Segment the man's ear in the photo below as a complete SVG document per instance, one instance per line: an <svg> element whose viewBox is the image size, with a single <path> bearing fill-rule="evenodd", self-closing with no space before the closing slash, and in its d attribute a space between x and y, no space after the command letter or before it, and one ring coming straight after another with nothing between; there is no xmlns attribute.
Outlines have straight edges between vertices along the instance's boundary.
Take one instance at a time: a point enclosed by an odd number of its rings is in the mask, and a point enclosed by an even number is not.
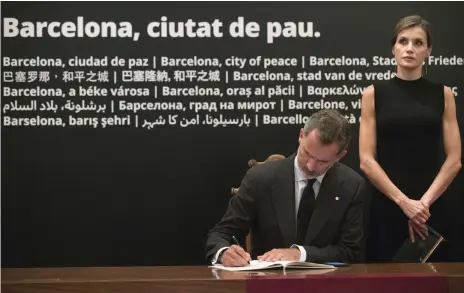
<svg viewBox="0 0 464 293"><path fill-rule="evenodd" d="M304 129L302 128L300 129L300 133L299 137L298 142L301 143L301 141L304 135Z"/></svg>
<svg viewBox="0 0 464 293"><path fill-rule="evenodd" d="M338 153L337 158L336 160L338 161L342 159L347 153L347 150L346 149L344 150L339 154Z"/></svg>

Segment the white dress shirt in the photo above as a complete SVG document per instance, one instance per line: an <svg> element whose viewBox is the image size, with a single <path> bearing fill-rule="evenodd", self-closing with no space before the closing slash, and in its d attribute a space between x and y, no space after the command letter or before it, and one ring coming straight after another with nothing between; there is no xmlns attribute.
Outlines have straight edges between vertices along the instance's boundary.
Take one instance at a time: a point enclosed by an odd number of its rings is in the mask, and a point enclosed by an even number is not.
<svg viewBox="0 0 464 293"><path fill-rule="evenodd" d="M298 154L295 158L294 162L295 194L294 193L295 199L295 223L296 223L298 212L299 205L302 194L307 184L307 180L315 177L308 176L299 168L298 163ZM317 197L322 181L326 173L324 173L316 177L316 181L313 185L314 192L317 199ZM295 245L295 244L291 246L292 248L297 247L300 251L300 257L299 261L306 261L306 251L303 246ZM215 264L217 263L219 254L224 250L229 247L224 247L219 249L211 263Z"/></svg>
<svg viewBox="0 0 464 293"><path fill-rule="evenodd" d="M308 178L309 179L317 178L313 186L314 193L316 198L317 198L322 181L326 173L324 173L316 177L307 176L299 167L297 162L299 156L297 155L294 162L295 186L295 224L297 220L297 218L299 205L303 192L306 187ZM292 245L292 247L297 247L300 251L300 257L299 261L306 261L306 252L303 246L296 245Z"/></svg>

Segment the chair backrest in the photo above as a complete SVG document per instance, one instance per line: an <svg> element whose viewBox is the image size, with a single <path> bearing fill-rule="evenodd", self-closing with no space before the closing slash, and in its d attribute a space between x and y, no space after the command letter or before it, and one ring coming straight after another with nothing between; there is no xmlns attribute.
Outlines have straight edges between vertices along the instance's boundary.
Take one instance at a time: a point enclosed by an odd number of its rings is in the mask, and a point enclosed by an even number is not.
<svg viewBox="0 0 464 293"><path fill-rule="evenodd" d="M251 168L257 165L272 161L283 159L286 157L280 154L271 154L266 160L262 161L258 161L254 159L250 159L248 162L248 166ZM252 245L251 240L251 232L250 230L248 234L246 237L246 250L247 252L251 252ZM239 191L239 188L236 188L232 187L231 190L231 194L232 196L236 195Z"/></svg>
<svg viewBox="0 0 464 293"><path fill-rule="evenodd" d="M251 168L257 165L265 163L271 161L279 160L281 159L285 159L285 156L280 154L271 154L266 160L262 161L258 161L254 159L250 159L248 162L248 166ZM231 188L231 194L232 196L237 194L239 190L239 188L233 188L235 187Z"/></svg>

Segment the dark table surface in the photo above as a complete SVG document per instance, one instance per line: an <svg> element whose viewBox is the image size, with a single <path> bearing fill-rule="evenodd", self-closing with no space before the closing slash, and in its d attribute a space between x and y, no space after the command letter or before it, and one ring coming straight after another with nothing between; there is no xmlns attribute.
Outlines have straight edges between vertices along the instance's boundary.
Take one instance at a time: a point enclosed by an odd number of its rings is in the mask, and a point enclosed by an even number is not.
<svg viewBox="0 0 464 293"><path fill-rule="evenodd" d="M451 263L399 264L391 263L389 264L357 264L346 267L340 267L336 269L278 269L242 272L231 272L214 269L204 266L169 266L147 267L69 267L47 268L2 268L2 290L10 292L75 292L84 291L103 292L107 291L116 292L128 291L175 292L247 292L249 288L248 281L287 280L324 278L339 279L355 277L357 281L366 278L374 278L393 280L397 278L422 278L430 280L431 276L446 280L450 292L464 291L464 263Z"/></svg>

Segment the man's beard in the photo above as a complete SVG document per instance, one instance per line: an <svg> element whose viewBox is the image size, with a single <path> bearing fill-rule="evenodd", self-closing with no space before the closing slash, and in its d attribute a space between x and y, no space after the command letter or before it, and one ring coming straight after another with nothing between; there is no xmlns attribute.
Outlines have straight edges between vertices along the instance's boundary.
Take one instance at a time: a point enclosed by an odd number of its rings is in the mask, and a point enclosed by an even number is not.
<svg viewBox="0 0 464 293"><path fill-rule="evenodd" d="M304 173L308 176L316 177L320 175L321 174L319 174L315 171L309 171L306 166L302 165L304 166L300 165L300 169L303 170Z"/></svg>
<svg viewBox="0 0 464 293"><path fill-rule="evenodd" d="M307 176L316 177L321 175L326 172L332 167L335 162L334 160L328 167L323 170L319 172L315 171L309 171L306 166L302 165L300 165L300 169L304 171L304 172Z"/></svg>
<svg viewBox="0 0 464 293"><path fill-rule="evenodd" d="M310 172L312 171L306 171L306 173L308 176L312 176L316 177L320 175L321 174L319 174L315 171Z"/></svg>

